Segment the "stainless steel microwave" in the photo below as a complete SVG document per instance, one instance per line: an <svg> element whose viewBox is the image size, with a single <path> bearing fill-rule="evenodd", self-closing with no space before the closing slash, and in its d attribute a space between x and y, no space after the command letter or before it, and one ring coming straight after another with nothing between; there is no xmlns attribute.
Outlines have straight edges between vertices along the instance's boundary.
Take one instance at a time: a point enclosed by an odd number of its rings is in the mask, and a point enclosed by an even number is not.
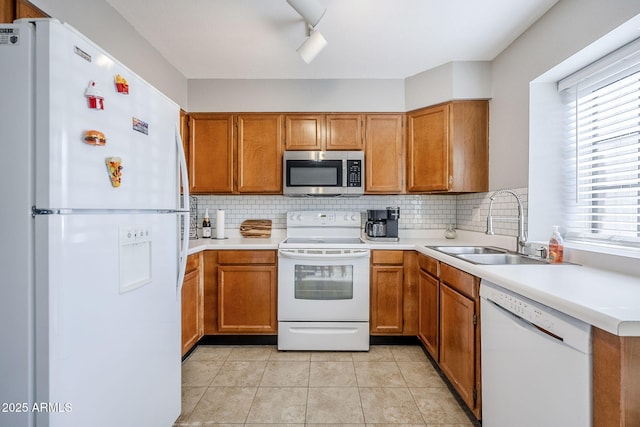
<svg viewBox="0 0 640 427"><path fill-rule="evenodd" d="M359 196L364 194L365 173L364 168L364 152L360 151L285 151L283 159L283 194L289 196Z"/></svg>

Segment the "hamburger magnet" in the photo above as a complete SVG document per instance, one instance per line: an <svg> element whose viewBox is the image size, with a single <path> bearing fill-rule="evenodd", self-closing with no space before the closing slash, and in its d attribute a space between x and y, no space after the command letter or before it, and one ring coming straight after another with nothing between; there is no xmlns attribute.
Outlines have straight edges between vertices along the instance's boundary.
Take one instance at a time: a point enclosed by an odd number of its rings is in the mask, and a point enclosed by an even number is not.
<svg viewBox="0 0 640 427"><path fill-rule="evenodd" d="M105 136L102 132L95 130L87 130L84 134L84 142L90 145L103 146L106 144L106 140Z"/></svg>

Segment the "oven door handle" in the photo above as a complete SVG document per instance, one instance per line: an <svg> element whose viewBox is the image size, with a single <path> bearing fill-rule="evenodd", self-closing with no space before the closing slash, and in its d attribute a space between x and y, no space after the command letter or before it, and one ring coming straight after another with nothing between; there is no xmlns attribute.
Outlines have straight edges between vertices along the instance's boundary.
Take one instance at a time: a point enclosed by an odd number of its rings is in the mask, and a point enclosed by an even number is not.
<svg viewBox="0 0 640 427"><path fill-rule="evenodd" d="M370 257L370 250L357 250L346 253L311 253L313 254L303 253L293 250L279 249L279 256L292 259L311 260L326 261L355 259Z"/></svg>

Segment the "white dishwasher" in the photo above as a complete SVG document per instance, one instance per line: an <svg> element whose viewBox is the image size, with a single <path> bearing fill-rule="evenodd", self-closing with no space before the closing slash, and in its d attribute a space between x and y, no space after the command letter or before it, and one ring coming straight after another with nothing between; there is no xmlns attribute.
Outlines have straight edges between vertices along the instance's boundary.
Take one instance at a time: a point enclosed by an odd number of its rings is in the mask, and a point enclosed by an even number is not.
<svg viewBox="0 0 640 427"><path fill-rule="evenodd" d="M592 425L592 365L591 328L588 324L484 280L480 285L481 307L482 427L587 427Z"/></svg>

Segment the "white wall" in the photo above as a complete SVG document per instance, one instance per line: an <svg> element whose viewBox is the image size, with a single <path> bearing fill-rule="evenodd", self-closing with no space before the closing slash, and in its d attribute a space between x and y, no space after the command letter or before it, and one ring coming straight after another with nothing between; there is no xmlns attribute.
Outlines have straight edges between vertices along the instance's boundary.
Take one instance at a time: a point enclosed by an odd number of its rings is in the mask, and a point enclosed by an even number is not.
<svg viewBox="0 0 640 427"><path fill-rule="evenodd" d="M528 185L529 139L529 83L570 56L582 49L631 18L640 12L640 1L636 0L561 0L498 56L492 63L492 86L493 90L490 115L490 189L506 187L523 187Z"/></svg>
<svg viewBox="0 0 640 427"><path fill-rule="evenodd" d="M491 97L491 63L486 61L456 61L428 70L405 79L405 111L409 111L427 106L433 105L455 99L487 99Z"/></svg>
<svg viewBox="0 0 640 427"><path fill-rule="evenodd" d="M189 112L220 111L334 111L403 112L455 99L486 99L491 97L491 62L475 61L455 61L405 79L337 80L252 80L214 79L188 80Z"/></svg>
<svg viewBox="0 0 640 427"><path fill-rule="evenodd" d="M262 80L206 79L188 81L188 112L222 112L226 111L241 112L333 111L340 112L404 112L404 81L400 79L363 80L324 80L320 79L298 80L276 80L266 79Z"/></svg>
<svg viewBox="0 0 640 427"><path fill-rule="evenodd" d="M170 64L144 39L136 31L120 14L103 0L29 0L35 5L51 16L74 27L162 92L183 108L187 108L187 79L175 68Z"/></svg>

